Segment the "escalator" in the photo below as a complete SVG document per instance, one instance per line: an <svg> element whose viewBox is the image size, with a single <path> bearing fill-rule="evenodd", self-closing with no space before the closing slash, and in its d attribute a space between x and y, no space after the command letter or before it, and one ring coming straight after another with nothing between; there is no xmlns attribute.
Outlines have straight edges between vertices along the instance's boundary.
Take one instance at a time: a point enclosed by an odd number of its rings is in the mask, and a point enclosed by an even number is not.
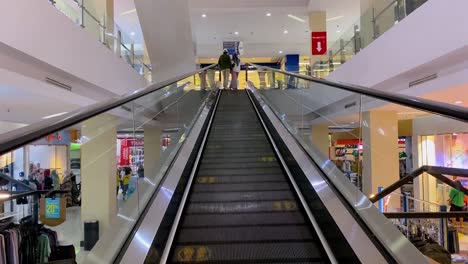
<svg viewBox="0 0 468 264"><path fill-rule="evenodd" d="M324 247L312 225L277 157L248 96L245 91L233 92L222 91L219 103L199 166L192 185L171 249L167 262L172 263L195 263L206 261L210 263L331 263ZM147 258L147 263L153 262Z"/></svg>

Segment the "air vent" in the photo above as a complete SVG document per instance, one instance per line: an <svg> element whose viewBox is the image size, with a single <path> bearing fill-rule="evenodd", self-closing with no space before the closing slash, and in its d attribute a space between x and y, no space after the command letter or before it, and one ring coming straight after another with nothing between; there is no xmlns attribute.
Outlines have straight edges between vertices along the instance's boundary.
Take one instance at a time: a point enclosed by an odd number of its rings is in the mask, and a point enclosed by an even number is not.
<svg viewBox="0 0 468 264"><path fill-rule="evenodd" d="M71 91L72 89L72 87L68 85L53 79L48 77L46 77L45 80L47 82L54 85L66 90Z"/></svg>
<svg viewBox="0 0 468 264"><path fill-rule="evenodd" d="M437 74L434 74L427 76L423 78L413 81L409 83L409 87L415 86L423 83L426 82L436 79L438 77Z"/></svg>
<svg viewBox="0 0 468 264"><path fill-rule="evenodd" d="M345 109L352 107L357 105L357 102L353 102L345 105Z"/></svg>

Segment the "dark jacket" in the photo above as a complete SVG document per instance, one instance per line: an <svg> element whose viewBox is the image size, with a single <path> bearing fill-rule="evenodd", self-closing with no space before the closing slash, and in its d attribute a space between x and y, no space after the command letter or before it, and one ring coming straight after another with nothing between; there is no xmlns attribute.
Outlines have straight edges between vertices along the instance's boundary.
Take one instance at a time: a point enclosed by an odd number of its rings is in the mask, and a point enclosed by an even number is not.
<svg viewBox="0 0 468 264"><path fill-rule="evenodd" d="M231 69L232 65L231 64L231 59L229 55L225 53L223 53L219 58L218 64L219 64L221 70L230 69Z"/></svg>

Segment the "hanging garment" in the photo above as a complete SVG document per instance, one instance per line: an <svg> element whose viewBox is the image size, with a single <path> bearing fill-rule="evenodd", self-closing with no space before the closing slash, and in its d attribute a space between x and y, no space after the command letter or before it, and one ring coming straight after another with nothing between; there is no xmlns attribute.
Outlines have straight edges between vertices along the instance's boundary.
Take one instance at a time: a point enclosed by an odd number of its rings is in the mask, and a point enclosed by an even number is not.
<svg viewBox="0 0 468 264"><path fill-rule="evenodd" d="M7 264L5 248L5 243L4 236L0 234L0 264Z"/></svg>
<svg viewBox="0 0 468 264"><path fill-rule="evenodd" d="M38 260L37 258L38 263L47 263L51 252L50 244L48 236L44 234L42 234L38 237L37 246L37 254Z"/></svg>

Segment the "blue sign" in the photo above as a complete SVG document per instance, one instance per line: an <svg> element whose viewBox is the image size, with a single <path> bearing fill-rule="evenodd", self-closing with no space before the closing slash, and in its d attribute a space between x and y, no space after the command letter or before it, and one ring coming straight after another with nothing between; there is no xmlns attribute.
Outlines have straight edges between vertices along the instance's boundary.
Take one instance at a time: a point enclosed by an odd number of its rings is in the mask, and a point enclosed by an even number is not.
<svg viewBox="0 0 468 264"><path fill-rule="evenodd" d="M52 219L56 219L60 218L60 199L46 198L45 201L45 218Z"/></svg>
<svg viewBox="0 0 468 264"><path fill-rule="evenodd" d="M238 41L224 41L223 44L223 49L225 49L227 50L229 55L239 54L239 46L240 42Z"/></svg>

